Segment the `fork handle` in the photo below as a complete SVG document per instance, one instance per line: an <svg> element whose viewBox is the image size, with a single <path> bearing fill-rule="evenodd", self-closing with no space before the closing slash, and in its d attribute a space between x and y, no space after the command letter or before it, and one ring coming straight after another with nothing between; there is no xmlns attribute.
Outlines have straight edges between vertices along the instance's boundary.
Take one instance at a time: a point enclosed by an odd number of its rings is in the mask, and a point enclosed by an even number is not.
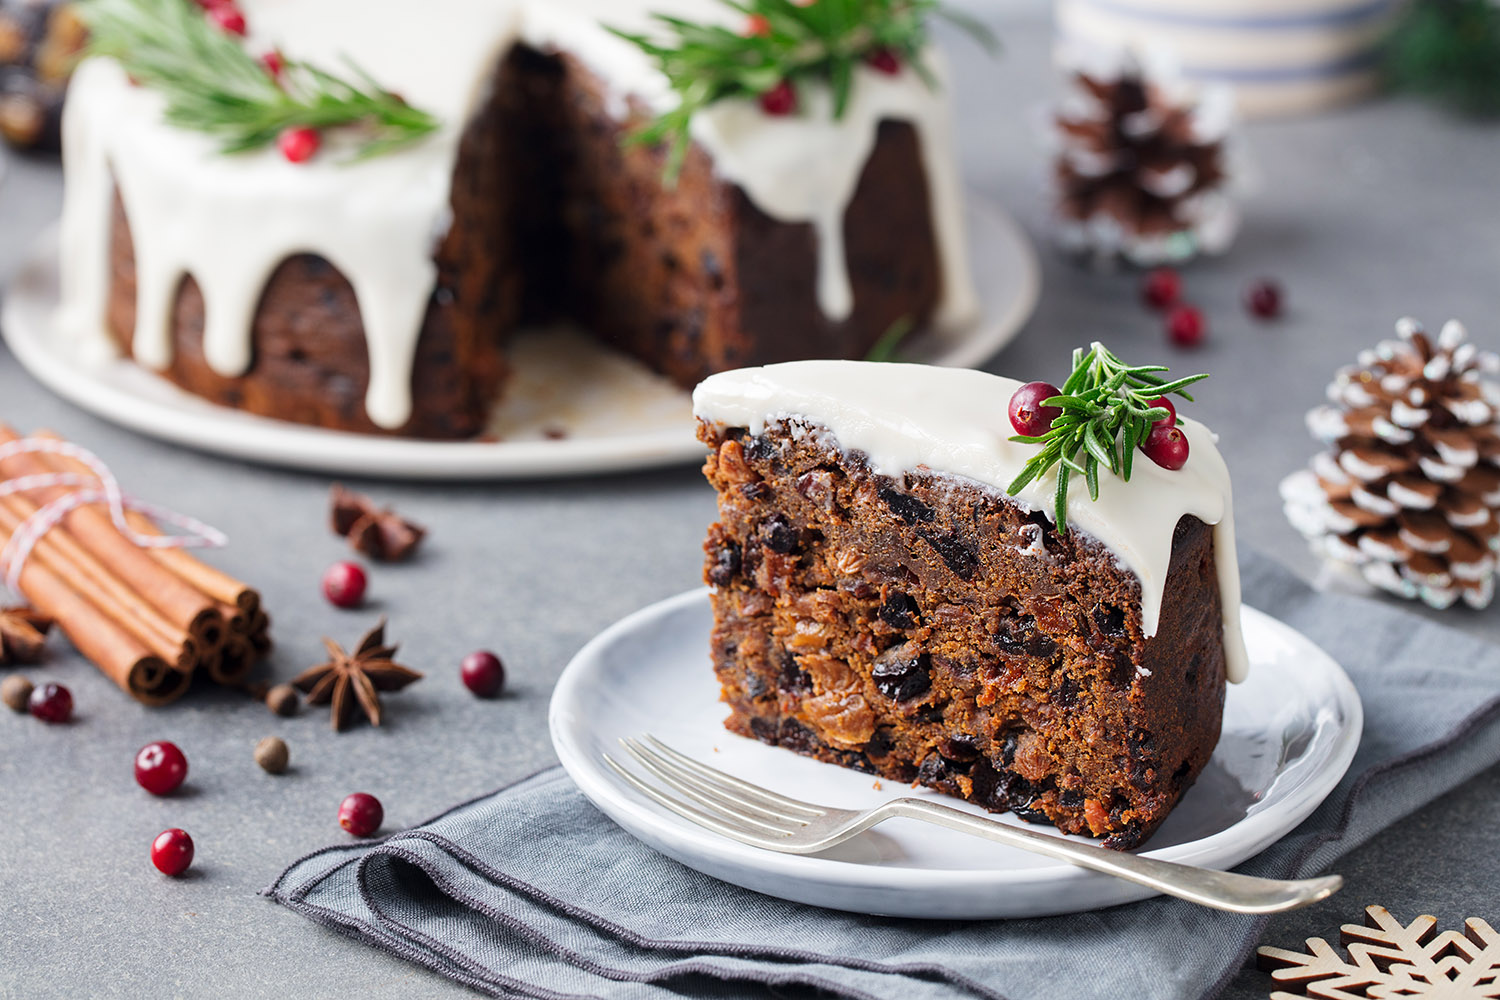
<svg viewBox="0 0 1500 1000"><path fill-rule="evenodd" d="M1344 880L1338 874L1303 880L1274 880L1203 868L1108 849L1008 825L929 800L909 797L892 800L879 810L882 814L924 821L1137 883L1175 897L1220 910L1256 914L1273 913L1302 908L1329 896L1341 887Z"/></svg>

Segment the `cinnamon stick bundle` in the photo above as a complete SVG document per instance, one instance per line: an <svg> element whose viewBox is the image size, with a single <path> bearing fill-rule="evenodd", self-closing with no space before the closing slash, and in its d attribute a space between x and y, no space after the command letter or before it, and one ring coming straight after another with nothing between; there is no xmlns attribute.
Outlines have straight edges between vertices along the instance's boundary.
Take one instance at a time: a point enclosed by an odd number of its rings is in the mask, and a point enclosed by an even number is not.
<svg viewBox="0 0 1500 1000"><path fill-rule="evenodd" d="M130 695L149 705L165 704L185 692L195 671L202 668L216 682L238 685L270 647L269 624L256 591L199 561L185 549L141 547L120 531L105 504L83 504L67 512L37 540L17 580L26 598L56 620L78 649ZM70 495L77 487L53 484L0 498L0 546L4 545L40 507ZM0 459L0 480L69 473L92 479L94 471L76 458L47 452L26 452ZM162 534L150 520L135 511L126 511L127 523L138 534ZM0 445L21 439L13 429L0 423ZM63 440L43 431L35 437Z"/></svg>

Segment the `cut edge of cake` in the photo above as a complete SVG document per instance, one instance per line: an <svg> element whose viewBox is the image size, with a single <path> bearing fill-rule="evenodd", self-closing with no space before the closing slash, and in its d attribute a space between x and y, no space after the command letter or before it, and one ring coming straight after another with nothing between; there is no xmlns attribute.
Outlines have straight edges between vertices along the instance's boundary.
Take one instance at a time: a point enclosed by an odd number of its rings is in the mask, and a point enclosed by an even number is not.
<svg viewBox="0 0 1500 1000"><path fill-rule="evenodd" d="M1229 475L1206 427L1185 420L1192 457L1176 472L1138 463L1130 483L1102 481L1097 504L1081 489L1070 498L1066 534L1051 523L1051 476L1011 496L1004 490L1035 447L1011 442L1005 404L1020 383L975 371L858 362L801 362L713 375L694 393L700 436L712 449L705 471L719 492L720 518L709 533L705 576L714 589L714 661L735 732L845 766L920 784L1124 848L1136 847L1159 825L1207 763L1220 732L1226 679L1243 680L1247 662L1240 626Z"/></svg>

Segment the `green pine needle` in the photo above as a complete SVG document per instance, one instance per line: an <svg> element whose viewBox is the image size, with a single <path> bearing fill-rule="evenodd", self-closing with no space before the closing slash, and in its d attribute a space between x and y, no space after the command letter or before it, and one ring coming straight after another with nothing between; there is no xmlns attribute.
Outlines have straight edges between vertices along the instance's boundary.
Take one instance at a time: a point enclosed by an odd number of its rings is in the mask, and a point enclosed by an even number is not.
<svg viewBox="0 0 1500 1000"><path fill-rule="evenodd" d="M632 143L668 146L666 176L669 183L678 177L690 144L689 126L695 113L725 98L759 96L785 80L795 84L810 79L826 81L833 90L835 118L841 118L848 105L855 67L877 51L887 50L933 85L933 77L920 60L927 44L927 22L933 15L950 21L991 50L997 45L993 34L981 23L944 7L941 0L822 0L809 4L788 0L720 0L747 18L763 19L765 31L755 34L717 24L702 24L662 14L653 16L660 33L653 35L609 29L642 49L657 65L679 97L678 105L631 135Z"/></svg>
<svg viewBox="0 0 1500 1000"><path fill-rule="evenodd" d="M1025 465L1006 491L1012 496L1056 466L1058 471L1054 500L1055 522L1059 531L1066 533L1067 498L1072 474L1083 475L1091 500L1098 500L1101 467L1126 482L1130 480L1135 450L1144 443L1154 423L1169 416L1167 408L1151 405L1154 399L1173 394L1192 402L1186 387L1209 376L1201 374L1169 381L1156 376L1169 370L1163 366L1127 366L1096 340L1086 354L1080 348L1073 352L1073 370L1057 396L1041 401L1041 405L1062 409L1047 432L1037 436L1013 435L1012 441L1043 446Z"/></svg>
<svg viewBox="0 0 1500 1000"><path fill-rule="evenodd" d="M896 360L899 349L909 335L914 331L915 325L910 316L903 316L895 321L867 352L864 360L871 362L890 362Z"/></svg>
<svg viewBox="0 0 1500 1000"><path fill-rule="evenodd" d="M1442 101L1462 112L1479 116L1500 116L1500 9L1488 0L1419 0L1407 6L1404 15L1390 36L1386 54L1386 68L1393 86Z"/></svg>
<svg viewBox="0 0 1500 1000"><path fill-rule="evenodd" d="M355 128L361 137L355 159L364 159L412 144L438 128L438 120L376 84L364 71L349 61L347 78L309 64L286 59L280 78L273 78L264 65L246 51L239 38L216 27L193 0L80 0L79 9L90 30L89 53L115 58L135 82L160 91L167 100L165 119L174 126L214 136L224 153L237 153L268 146L287 128Z"/></svg>

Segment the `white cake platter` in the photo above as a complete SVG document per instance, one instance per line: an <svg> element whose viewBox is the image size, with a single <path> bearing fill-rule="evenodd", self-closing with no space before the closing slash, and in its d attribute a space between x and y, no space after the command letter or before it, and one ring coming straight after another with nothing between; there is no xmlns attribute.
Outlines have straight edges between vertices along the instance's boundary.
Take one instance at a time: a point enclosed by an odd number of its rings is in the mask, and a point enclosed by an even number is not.
<svg viewBox="0 0 1500 1000"><path fill-rule="evenodd" d="M1153 890L963 834L903 819L886 822L815 856L782 854L745 845L693 824L634 791L602 761L604 753L628 762L616 741L649 733L691 757L794 798L859 810L900 795L931 797L979 815L992 815L966 802L821 762L734 735L721 726L727 713L709 657L712 614L707 590L696 590L646 607L605 630L574 656L555 688L548 717L558 759L585 795L624 829L654 849L716 878L783 899L866 914L939 919L1019 918L1080 912L1148 898ZM1250 667L1246 682L1228 686L1221 737L1207 767L1141 852L1157 858L1225 871L1260 852L1299 825L1338 786L1358 747L1364 717L1358 693L1340 666L1304 635L1262 612L1246 607L1242 616ZM1008 812L995 818L1020 825Z"/></svg>
<svg viewBox="0 0 1500 1000"><path fill-rule="evenodd" d="M470 442L434 442L324 430L258 416L212 404L105 350L102 330L91 350L60 335L53 319L59 302L56 230L43 235L7 291L0 312L0 332L19 362L40 382L75 405L127 428L174 443L230 457L339 475L457 481L591 475L696 462L704 451L694 436L689 393L581 332L563 329L522 332L511 349L514 372L486 436ZM971 195L968 200L968 240L982 308L981 320L963 329L917 333L902 348L902 359L963 368L982 364L1015 336L1034 310L1040 288L1040 268L1030 242L1014 219L993 203Z"/></svg>

